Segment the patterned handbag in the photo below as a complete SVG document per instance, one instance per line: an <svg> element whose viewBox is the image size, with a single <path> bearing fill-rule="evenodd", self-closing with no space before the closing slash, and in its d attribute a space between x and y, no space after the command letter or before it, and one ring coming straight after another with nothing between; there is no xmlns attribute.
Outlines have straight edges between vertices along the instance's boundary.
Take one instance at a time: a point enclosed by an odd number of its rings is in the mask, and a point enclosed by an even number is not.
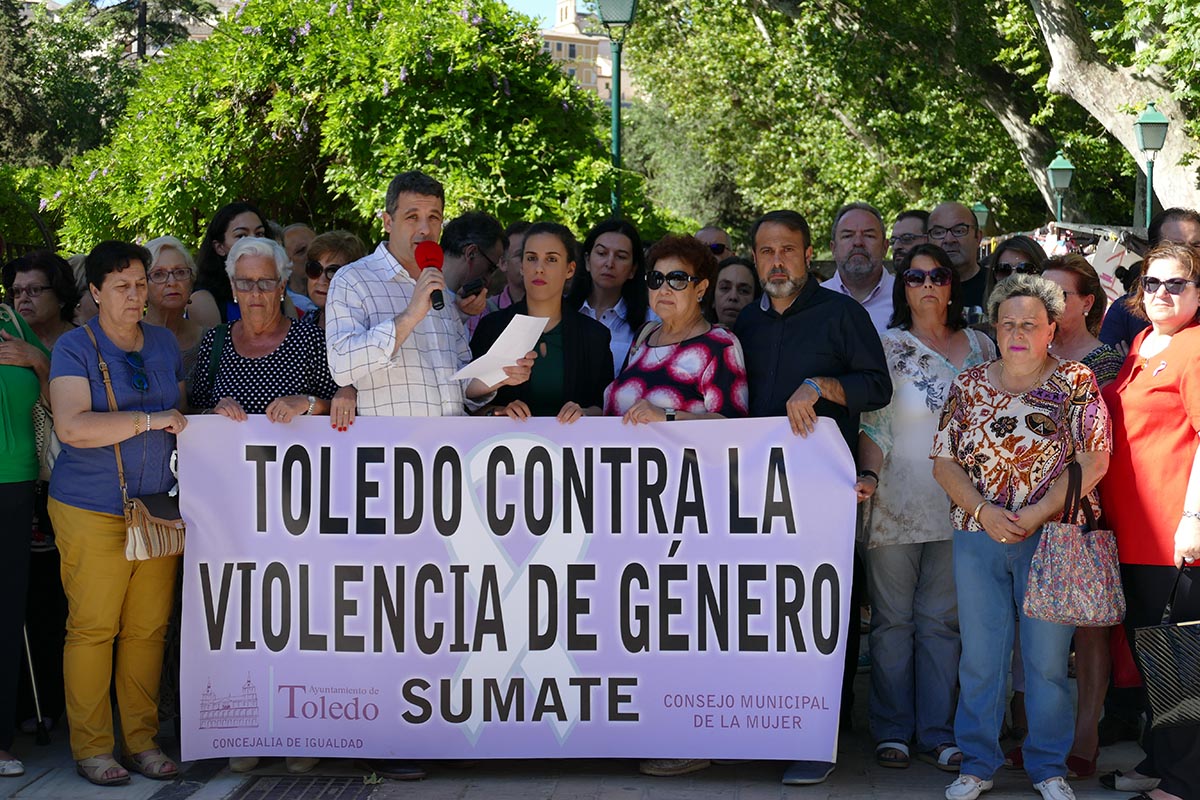
<svg viewBox="0 0 1200 800"><path fill-rule="evenodd" d="M1152 728L1193 726L1200 725L1200 621L1171 624L1172 611L1180 581L1186 571L1181 566L1177 576L1159 625L1136 628L1135 633L1135 648L1151 708Z"/></svg>
<svg viewBox="0 0 1200 800"><path fill-rule="evenodd" d="M1043 524L1041 539L1031 563L1022 611L1029 617L1060 624L1084 627L1107 627L1121 623L1125 613L1125 600L1121 583L1116 541L1112 531L1099 530L1090 502L1082 493L1082 469L1076 461L1068 465L1068 488L1062 521ZM1074 523L1079 508L1085 513L1086 525L1082 526Z"/></svg>

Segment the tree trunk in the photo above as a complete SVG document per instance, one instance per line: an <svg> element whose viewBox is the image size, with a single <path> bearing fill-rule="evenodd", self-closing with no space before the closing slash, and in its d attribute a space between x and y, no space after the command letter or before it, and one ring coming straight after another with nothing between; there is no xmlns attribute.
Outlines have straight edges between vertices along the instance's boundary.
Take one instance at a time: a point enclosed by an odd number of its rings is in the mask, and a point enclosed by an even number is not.
<svg viewBox="0 0 1200 800"><path fill-rule="evenodd" d="M1200 191L1197 187L1197 164L1183 165L1181 160L1194 149L1195 143L1185 134L1183 123L1188 113L1171 97L1170 88L1156 71L1140 74L1128 68L1106 62L1092 42L1090 31L1072 0L1030 0L1051 57L1048 89L1071 98L1090 113L1133 156L1144 172L1146 159L1138 149L1133 124L1136 117L1119 109L1123 106L1138 106L1154 100L1159 110L1172 121L1163 150L1157 156L1153 193L1163 207L1181 206L1188 208L1200 208Z"/></svg>

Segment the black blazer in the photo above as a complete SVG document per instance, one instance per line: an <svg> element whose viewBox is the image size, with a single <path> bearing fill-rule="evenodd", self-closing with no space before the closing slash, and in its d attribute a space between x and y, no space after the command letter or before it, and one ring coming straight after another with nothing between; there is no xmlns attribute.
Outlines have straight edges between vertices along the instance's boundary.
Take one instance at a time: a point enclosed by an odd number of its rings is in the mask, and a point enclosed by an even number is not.
<svg viewBox="0 0 1200 800"><path fill-rule="evenodd" d="M572 400L585 408L593 406L602 407L604 390L613 379L610 345L611 334L606 326L580 312L563 306L561 321L564 351L564 383L560 405ZM527 304L523 301L488 314L481 319L470 342L473 357L477 358L485 354L516 314L528 314ZM493 403L497 405L506 405L514 400L528 401L528 383L515 386L504 386L499 389ZM536 360L533 368L538 369Z"/></svg>

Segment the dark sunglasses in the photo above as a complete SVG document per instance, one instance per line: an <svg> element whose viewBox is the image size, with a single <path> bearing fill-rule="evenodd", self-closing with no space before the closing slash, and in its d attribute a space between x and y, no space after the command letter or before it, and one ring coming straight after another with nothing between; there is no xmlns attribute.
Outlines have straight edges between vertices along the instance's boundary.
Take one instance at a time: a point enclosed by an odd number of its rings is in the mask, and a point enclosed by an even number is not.
<svg viewBox="0 0 1200 800"><path fill-rule="evenodd" d="M310 260L306 262L305 271L309 279L317 280L324 274L326 280L331 280L335 273L345 265L334 265L325 267L315 260Z"/></svg>
<svg viewBox="0 0 1200 800"><path fill-rule="evenodd" d="M652 290L658 290L665 284L674 291L684 291L692 283L698 283L701 279L695 276L690 275L680 270L674 271L664 275L661 271L653 270L646 274L646 285Z"/></svg>
<svg viewBox="0 0 1200 800"><path fill-rule="evenodd" d="M1143 276L1141 282L1144 293L1152 295L1157 293L1160 287L1165 287L1168 293L1176 296L1181 295L1187 286L1195 284L1197 282L1181 278L1174 278L1163 280L1156 278Z"/></svg>
<svg viewBox="0 0 1200 800"><path fill-rule="evenodd" d="M709 249L717 256L720 257L724 253L729 251L728 247L722 243L712 243L708 245Z"/></svg>
<svg viewBox="0 0 1200 800"><path fill-rule="evenodd" d="M148 377L146 373L143 359L140 352L126 352L125 354L127 363L132 367L133 371L131 383L133 388L140 392L146 392L149 388L149 384Z"/></svg>
<svg viewBox="0 0 1200 800"><path fill-rule="evenodd" d="M1022 274L1035 275L1040 275L1042 271L1040 267L1031 262L1019 262L1015 264L998 264L993 268L994 274L997 279L1003 279L1011 276L1014 272Z"/></svg>
<svg viewBox="0 0 1200 800"><path fill-rule="evenodd" d="M950 269L943 267L937 267L927 272L919 269L911 268L905 271L902 276L905 285L911 288L917 288L923 286L927 279L935 286L946 286L950 284L952 279L952 274Z"/></svg>

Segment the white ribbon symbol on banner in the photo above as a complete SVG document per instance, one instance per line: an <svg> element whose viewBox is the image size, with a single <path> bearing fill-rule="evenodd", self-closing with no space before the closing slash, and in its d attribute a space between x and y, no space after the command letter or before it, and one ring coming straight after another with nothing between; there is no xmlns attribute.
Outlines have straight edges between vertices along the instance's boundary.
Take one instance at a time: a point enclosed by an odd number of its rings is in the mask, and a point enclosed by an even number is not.
<svg viewBox="0 0 1200 800"><path fill-rule="evenodd" d="M488 457L492 450L491 443L502 441L512 453L518 466L515 475L507 480L520 480L526 456L534 447L541 446L550 454L555 476L562 476L562 449L544 438L503 436L483 443L469 454L466 460L467 495L473 502L463 510L463 530L473 527L480 533L473 536L461 533L445 538L446 545L455 562L469 566L469 583L478 597L483 566L494 565L501 590L501 600L505 620L520 620L516 625L505 624L507 651L497 651L494 638L486 641L484 650L465 655L454 678L455 696L461 696L463 679L470 678L477 693L484 677L505 680L519 674L537 687L544 678L557 678L561 683L577 675L577 669L560 636L549 650L533 652L528 651L528 568L533 563L549 566L560 581L564 580L567 565L577 562L587 549L590 535L582 533L564 534L558 503L549 529L540 539L523 564L516 564L485 523L486 511L481 508L479 487L486 482ZM579 719L578 693L562 693L567 720L553 719L552 726L559 741L564 741ZM483 729L481 703L474 703L472 715L463 725L469 741L475 744ZM520 536L519 527L508 536ZM581 518L573 527L582 530ZM556 595L549 602L559 603Z"/></svg>

